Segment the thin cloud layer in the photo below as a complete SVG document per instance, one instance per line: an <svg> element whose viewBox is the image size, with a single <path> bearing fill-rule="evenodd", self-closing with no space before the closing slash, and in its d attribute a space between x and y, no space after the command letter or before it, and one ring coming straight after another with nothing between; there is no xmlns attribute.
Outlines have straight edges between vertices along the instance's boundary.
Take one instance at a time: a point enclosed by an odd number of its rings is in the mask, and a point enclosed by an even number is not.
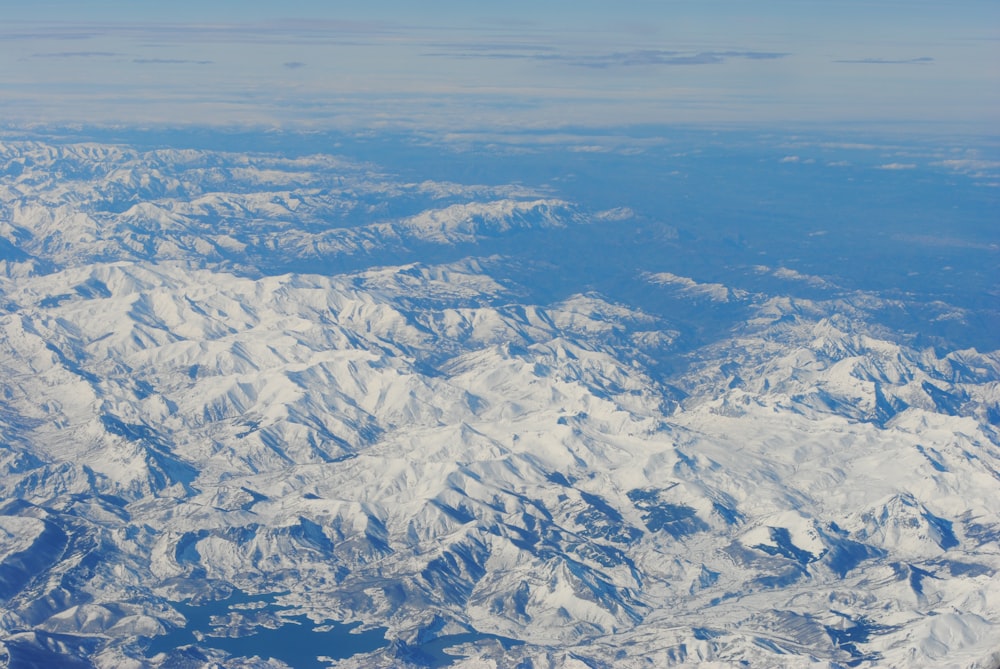
<svg viewBox="0 0 1000 669"><path fill-rule="evenodd" d="M526 51L506 50L470 47L463 44L460 49L453 52L441 51L426 53L427 56L467 59L527 60L564 63L568 65L596 69L604 69L616 67L656 66L718 65L732 59L765 60L773 60L787 57L792 54L785 52L751 51L739 51L735 50L690 52L671 50L645 49L607 53L599 55L555 53L550 49L542 51L536 48L517 47Z"/></svg>
<svg viewBox="0 0 1000 669"><path fill-rule="evenodd" d="M114 57L121 56L121 53L106 51L64 51L60 52L36 53L29 56L32 58L84 58L107 57Z"/></svg>
<svg viewBox="0 0 1000 669"><path fill-rule="evenodd" d="M23 5L0 25L0 68L8 121L53 122L157 122L162 118L214 123L241 122L316 125L386 125L487 128L494 124L536 126L745 122L973 122L979 127L996 127L1000 105L1000 70L982 67L993 47L981 38L983 21L972 22L950 11L934 19L913 15L906 23L890 20L883 11L856 3L847 9L828 1L781 7L714 0L710 3L647 3L610 8L603 3L583 3L570 12L526 2L489 10L470 2L438 9L398 5L391 11L377 11L378 1L281 5L255 4L237 12L192 2L169 10L122 0L122 11L85 11L74 4L55 20L42 9ZM934 55L912 55L913 43L951 17L963 25L948 25L950 40L934 42Z"/></svg>
<svg viewBox="0 0 1000 669"><path fill-rule="evenodd" d="M861 58L863 59L841 59L834 61L838 63L859 64L872 64L881 65L885 64L892 65L922 65L934 62L934 58L927 56L905 59Z"/></svg>
<svg viewBox="0 0 1000 669"><path fill-rule="evenodd" d="M389 38L398 38L406 34L406 28L386 21L341 21L329 20L303 21L286 19L263 22L158 22L154 23L116 22L67 24L63 22L35 22L28 24L11 24L0 26L0 41L71 41L136 40L163 45L210 44L218 46L226 44L280 44L297 45L317 43L371 44ZM82 51L65 53L86 53Z"/></svg>
<svg viewBox="0 0 1000 669"><path fill-rule="evenodd" d="M213 63L213 60L172 59L174 58L137 58L132 60L133 63L140 64L185 64L208 65Z"/></svg>

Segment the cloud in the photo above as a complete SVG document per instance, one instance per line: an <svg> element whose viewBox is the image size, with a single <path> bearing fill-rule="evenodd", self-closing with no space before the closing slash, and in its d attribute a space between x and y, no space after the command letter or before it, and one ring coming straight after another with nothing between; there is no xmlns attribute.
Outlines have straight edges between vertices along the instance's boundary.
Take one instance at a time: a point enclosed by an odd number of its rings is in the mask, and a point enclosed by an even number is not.
<svg viewBox="0 0 1000 669"><path fill-rule="evenodd" d="M306 44L368 45L390 37L398 37L407 31L397 24L384 21L288 20L262 22L196 22L96 22L90 23L12 24L0 25L0 40L71 40L120 39L149 40L161 44L244 44L248 43L301 45Z"/></svg>
<svg viewBox="0 0 1000 669"><path fill-rule="evenodd" d="M895 162L893 163L884 164L878 166L878 169L887 170L905 170L914 169L918 166L916 164L908 163L901 163Z"/></svg>
<svg viewBox="0 0 1000 669"><path fill-rule="evenodd" d="M505 50L482 48L461 45L461 50L426 53L423 55L430 56L471 59L475 58L504 60L513 59L560 62L573 66L600 69L616 67L708 65L721 64L732 59L763 60L772 60L787 57L790 53L759 51L711 51L691 52L668 50L649 49L617 52L595 55L564 54L519 47L515 49Z"/></svg>
<svg viewBox="0 0 1000 669"><path fill-rule="evenodd" d="M1000 161L976 159L946 159L933 164L939 165L960 171L981 170L990 170L1000 168Z"/></svg>
<svg viewBox="0 0 1000 669"><path fill-rule="evenodd" d="M891 148L886 146L866 143L848 142L820 142L817 144L819 147L826 148L852 150L877 150Z"/></svg>
<svg viewBox="0 0 1000 669"><path fill-rule="evenodd" d="M101 51L61 51L63 52L40 53L32 54L31 58L79 58L102 57L113 57L123 55L117 52Z"/></svg>
<svg viewBox="0 0 1000 669"><path fill-rule="evenodd" d="M9 28L4 26L0 28L0 39L5 41L18 40L54 40L81 41L100 37L104 34L100 31L84 30L78 28L70 29L63 26L57 29L45 27L29 30L21 28Z"/></svg>
<svg viewBox="0 0 1000 669"><path fill-rule="evenodd" d="M736 58L755 60L769 60L782 58L790 54L775 52L741 51L708 51L692 53L658 50L640 50L629 52L617 53L595 58L579 58L571 64L590 67L632 66L641 65L705 65L720 64L728 60Z"/></svg>
<svg viewBox="0 0 1000 669"><path fill-rule="evenodd" d="M907 59L890 59L874 58L852 59L842 59L833 61L838 63L859 64L902 64L909 65L914 64L919 65L928 64L934 62L934 58L926 56Z"/></svg>
<svg viewBox="0 0 1000 669"><path fill-rule="evenodd" d="M464 43L460 44L442 41L433 43L427 46L445 51L434 55L448 56L453 55L459 50L463 52L510 52L513 56L528 57L527 54L540 53L553 53L558 50L554 46L514 41L502 42L488 41L473 43ZM449 49L453 53L448 53ZM524 52L519 54L516 52Z"/></svg>
<svg viewBox="0 0 1000 669"><path fill-rule="evenodd" d="M209 60L174 59L166 58L140 58L138 59L133 59L132 63L143 64L189 64L206 65L211 64L215 61Z"/></svg>
<svg viewBox="0 0 1000 669"><path fill-rule="evenodd" d="M88 96L100 85L131 100L129 110L137 119L160 118L168 106L148 104L148 73L155 70L158 90L169 91L170 116L221 122L226 119L264 118L310 126L397 123L404 126L483 128L495 121L559 126L577 124L598 127L623 123L765 121L791 117L827 122L904 119L953 122L955 108L978 125L991 110L987 85L957 89L940 61L933 67L813 68L792 87L772 70L806 71L797 56L824 52L827 65L839 56L889 64L889 58L917 56L921 45L882 51L879 43L815 45L806 40L736 43L730 35L706 35L703 41L670 41L671 31L634 33L614 21L595 32L581 32L584 25L546 28L541 24L499 29L486 22L457 26L444 18L438 24L399 16L380 21L252 20L260 14L250 11L240 21L219 11L194 23L164 12L162 21L140 20L137 13L118 21L88 19L84 22L0 22L0 42L15 38L10 51L32 63L31 72L3 89L7 119L16 87L18 117L118 118L124 107L99 109L96 100L82 107L64 100L82 100L84 92L68 80L63 65L102 66L88 73ZM803 166L809 155L838 159L842 156L789 147L774 156L799 155ZM841 77L847 72L861 75L875 69L893 85ZM856 164L915 160L892 153ZM930 78L919 83L892 80L917 71ZM270 66L260 67L271 45L282 45ZM252 88L276 93L251 101L245 93ZM64 104L51 104L47 90L63 92ZM352 95L350 102L331 113L330 102ZM213 99L230 117L196 98ZM971 68L969 76L986 81L986 73ZM319 64L339 61L350 65L331 69ZM859 88L870 94L850 95Z"/></svg>

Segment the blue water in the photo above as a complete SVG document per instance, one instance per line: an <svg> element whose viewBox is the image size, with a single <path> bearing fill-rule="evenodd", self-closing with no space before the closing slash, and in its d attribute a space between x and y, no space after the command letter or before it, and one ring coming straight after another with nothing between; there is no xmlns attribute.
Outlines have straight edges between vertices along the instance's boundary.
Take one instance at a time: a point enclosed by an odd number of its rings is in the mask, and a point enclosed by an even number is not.
<svg viewBox="0 0 1000 669"><path fill-rule="evenodd" d="M226 600L205 603L197 606L186 603L176 603L172 605L187 618L187 626L151 639L147 652L147 657L188 645L217 649L238 657L276 658L298 669L325 669L328 665L318 659L321 655L339 660L356 654L371 652L387 645L385 627L354 633L359 624L323 623L324 631L315 631L317 625L305 615L280 616L286 623L276 629L258 627L253 635L239 638L205 636L199 641L195 636L196 631L206 635L217 629L211 623L212 616L225 616L234 610L232 605L258 602L266 604L258 611L274 614L280 612L283 608L274 603L272 595L253 597L240 592ZM243 611L250 615L256 611Z"/></svg>

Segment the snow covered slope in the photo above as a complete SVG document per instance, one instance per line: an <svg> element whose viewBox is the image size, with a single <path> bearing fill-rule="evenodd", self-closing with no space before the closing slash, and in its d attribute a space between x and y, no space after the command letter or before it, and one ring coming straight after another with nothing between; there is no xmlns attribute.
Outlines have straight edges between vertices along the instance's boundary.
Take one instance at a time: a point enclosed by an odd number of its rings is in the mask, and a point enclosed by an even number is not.
<svg viewBox="0 0 1000 669"><path fill-rule="evenodd" d="M745 284L690 279L683 238L668 234L653 267L630 266L631 245L610 245L633 220L565 202L541 188L405 181L364 163L322 155L304 157L8 141L0 149L7 170L0 180L0 622L8 666L322 666L319 655L349 666L660 666L747 662L751 666L949 666L994 669L1000 661L1000 352L927 344L883 322L899 301L873 292L807 284L810 294L760 285L760 267L748 266ZM254 643L272 630L308 629L318 639L353 621L374 632L375 646L358 651L344 634L306 657ZM608 265L572 275L574 249L595 243ZM942 314L955 308L911 295L912 304ZM610 295L625 276L642 300ZM803 284L789 269L772 275L789 284Z"/></svg>

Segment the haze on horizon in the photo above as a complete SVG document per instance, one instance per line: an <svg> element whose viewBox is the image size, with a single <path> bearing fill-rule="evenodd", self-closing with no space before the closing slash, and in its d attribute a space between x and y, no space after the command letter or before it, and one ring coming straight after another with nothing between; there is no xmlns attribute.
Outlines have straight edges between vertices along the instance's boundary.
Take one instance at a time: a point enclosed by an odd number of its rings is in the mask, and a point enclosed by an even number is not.
<svg viewBox="0 0 1000 669"><path fill-rule="evenodd" d="M608 3L508 3L503 9L458 2L407 3L389 0L370 2L177 2L159 6L115 0L81 3L52 0L6 8L0 35L0 82L7 124L39 123L264 125L287 128L395 126L437 130L478 128L594 126L652 123L798 124L805 125L922 123L952 131L991 131L1000 119L1000 5L982 0L955 2L791 2L743 3L732 0Z"/></svg>

